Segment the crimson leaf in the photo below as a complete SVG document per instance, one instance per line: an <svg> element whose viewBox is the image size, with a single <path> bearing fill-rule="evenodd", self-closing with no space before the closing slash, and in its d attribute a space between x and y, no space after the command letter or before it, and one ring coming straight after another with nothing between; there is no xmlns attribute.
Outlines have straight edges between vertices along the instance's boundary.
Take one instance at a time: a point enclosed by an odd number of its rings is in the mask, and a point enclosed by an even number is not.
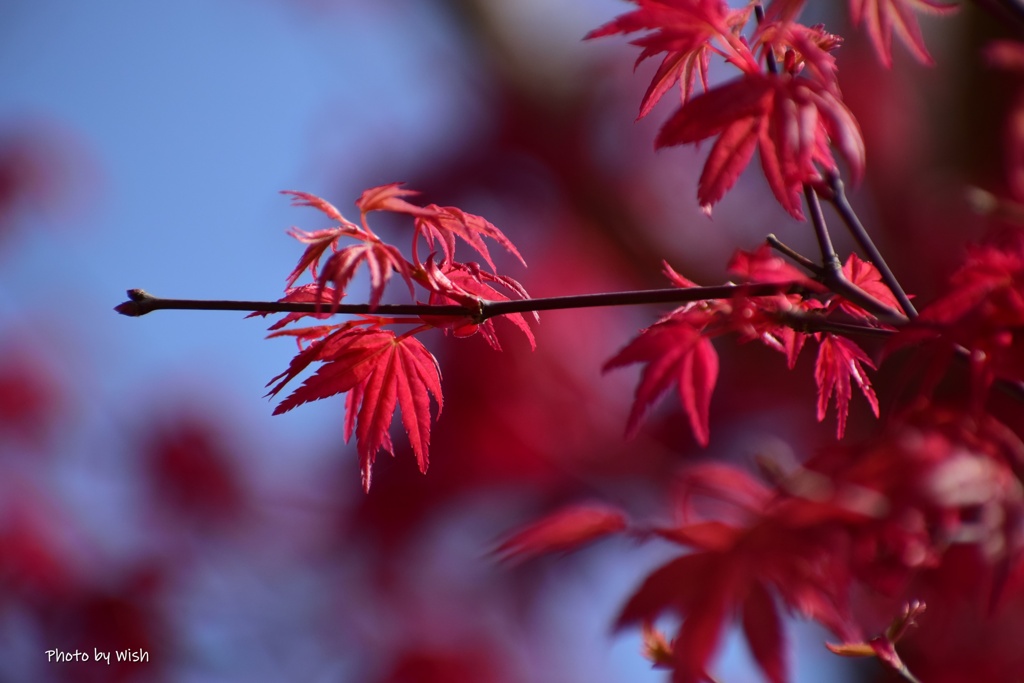
<svg viewBox="0 0 1024 683"><path fill-rule="evenodd" d="M850 8L852 20L855 25L864 24L877 54L887 68L892 66L891 42L894 31L898 35L917 60L924 64L931 65L933 61L926 48L913 8L933 13L947 13L956 10L956 5L950 3L933 0L851 0Z"/></svg>
<svg viewBox="0 0 1024 683"><path fill-rule="evenodd" d="M585 544L624 530L628 521L622 510L602 504L582 503L564 507L517 531L498 546L496 553L506 558L527 559L551 552L573 550Z"/></svg>
<svg viewBox="0 0 1024 683"><path fill-rule="evenodd" d="M314 343L295 357L287 370L270 381L274 384L268 395L273 396L314 361L323 365L276 407L274 414L280 414L304 403L347 392L345 432L346 442L355 431L364 490L368 491L371 483L371 468L377 453L381 448L394 454L388 431L396 408L401 407L403 423L421 472L425 472L428 465L430 433L430 396L437 402L439 414L443 404L437 359L413 336L398 337L391 330L371 329L344 325Z"/></svg>
<svg viewBox="0 0 1024 683"><path fill-rule="evenodd" d="M627 424L627 436L634 436L649 406L661 396L673 383L677 384L682 404L688 416L696 441L706 446L709 439L709 407L719 368L718 357L711 342L700 333L708 321L708 313L697 309L676 311L644 331L604 365L603 371L635 363L644 363L645 365Z"/></svg>
<svg viewBox="0 0 1024 683"><path fill-rule="evenodd" d="M836 398L837 426L836 438L842 438L845 431L846 421L852 392L851 377L856 382L870 405L875 416L879 416L879 408L877 398L862 365L863 364L874 369L874 365L862 349L849 339L828 333L822 333L815 370L815 377L818 387L819 397L817 407L817 420L823 420L833 392Z"/></svg>
<svg viewBox="0 0 1024 683"><path fill-rule="evenodd" d="M762 170L775 197L790 214L802 221L801 198L802 184L819 180L818 166L833 171L837 166L829 145L834 145L848 164L854 183L861 177L864 166L864 145L858 125L852 114L831 87L805 78L795 78L752 72L691 99L665 123L656 140L657 148L695 143L710 137L718 136L708 156L698 186L698 199L707 213L734 184L751 159L756 148L760 147Z"/></svg>

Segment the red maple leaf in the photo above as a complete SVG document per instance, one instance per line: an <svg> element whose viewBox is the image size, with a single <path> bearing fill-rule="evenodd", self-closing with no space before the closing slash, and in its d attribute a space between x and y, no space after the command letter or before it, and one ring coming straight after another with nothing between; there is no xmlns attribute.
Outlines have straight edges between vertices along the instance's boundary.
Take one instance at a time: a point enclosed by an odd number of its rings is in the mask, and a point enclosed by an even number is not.
<svg viewBox="0 0 1024 683"><path fill-rule="evenodd" d="M851 378L854 380L867 400L875 416L879 416L879 408L877 398L862 365L875 369L874 365L862 349L849 339L829 333L820 333L819 338L820 345L815 370L815 378L818 388L817 420L824 420L832 394L836 397L837 426L836 436L841 439L844 433L852 392Z"/></svg>
<svg viewBox="0 0 1024 683"><path fill-rule="evenodd" d="M772 683L785 683L786 677L785 646L781 621L772 595L762 582L753 582L750 587L748 594L742 605L742 622L743 632L751 652L761 669Z"/></svg>
<svg viewBox="0 0 1024 683"><path fill-rule="evenodd" d="M640 8L622 15L587 34L585 40L617 34L628 34L643 30L652 32L631 42L644 49L636 60L636 65L662 52L666 53L642 100L638 120L647 115L664 94L678 82L681 88L681 98L684 103L690 98L695 82L699 76L705 91L708 89L707 77L710 55L715 51L729 55L735 61L753 63L753 56L736 34L749 17L751 7L732 11L722 0L676 0L669 2L654 0L632 0ZM717 37L722 49L715 48L711 42Z"/></svg>
<svg viewBox="0 0 1024 683"><path fill-rule="evenodd" d="M672 384L677 384L681 401L688 416L696 440L705 447L709 440L709 409L711 396L717 379L719 366L717 354L710 340L701 333L712 317L709 312L699 309L680 309L647 328L603 366L604 371L636 363L644 363L644 367L627 424L626 431L628 437L635 435L646 411Z"/></svg>
<svg viewBox="0 0 1024 683"><path fill-rule="evenodd" d="M814 291L825 291L821 284L811 279L801 271L773 252L769 245L763 245L753 252L737 250L731 258L727 266L729 273L738 277L746 282L757 283L793 283Z"/></svg>
<svg viewBox="0 0 1024 683"><path fill-rule="evenodd" d="M522 285L510 277L492 274L482 270L477 263L450 262L442 268L429 259L424 267L428 285L431 289L429 303L434 305L457 304L465 306L470 310L482 300L491 301L510 301L509 297L490 285L499 285L524 299L530 298ZM469 336L479 331L491 347L500 352L501 348L494 326L494 321L489 319L479 323L468 323L465 316L454 319L448 319L438 316L423 316L424 322L435 327L453 327L457 336ZM532 348L536 347L535 337L522 313L510 313L501 316L520 329L527 338ZM532 315L535 321L539 321L539 316L535 311Z"/></svg>
<svg viewBox="0 0 1024 683"><path fill-rule="evenodd" d="M343 225L358 229L358 227L345 219L337 208L330 203L323 199L314 195L305 192L289 190L283 190L281 193L292 197L292 206L308 206L317 209L325 214L333 220Z"/></svg>
<svg viewBox="0 0 1024 683"><path fill-rule="evenodd" d="M737 294L729 299L694 302L680 308L645 330L605 365L604 370L634 363L646 363L627 424L627 436L634 435L648 407L675 382L697 442L707 446L710 398L717 380L718 358L709 337L729 332L736 332L743 341L758 340L786 355L791 370L808 335L786 324L781 318L784 314L820 308L821 303L790 292L796 286L819 292L823 288L765 248L752 252L737 252L730 263L730 271L752 284L778 284L778 294L745 296L742 287L737 287ZM686 289L696 285L664 263L663 272L675 286Z"/></svg>
<svg viewBox="0 0 1024 683"><path fill-rule="evenodd" d="M909 324L902 327L886 347L887 353L899 348L930 342L930 367L926 376L926 385L933 387L942 376L945 368L961 347L969 350L973 400L980 406L994 378L1001 377L1018 381L1024 379L1024 364L1021 360L1020 345L1022 338L1020 331L1024 324L1024 237L1017 236L1000 245L979 246L971 250L965 263L950 279L948 291L922 311L920 316Z"/></svg>
<svg viewBox="0 0 1024 683"><path fill-rule="evenodd" d="M422 473L427 470L430 435L430 396L437 402L439 414L443 405L438 364L433 355L409 333L398 337L390 330L360 327L360 323L338 326L311 328L313 334L322 336L294 358L286 371L273 378L268 385L274 384L267 396L275 396L289 382L315 361L323 364L275 408L274 414L280 414L304 403L347 392L345 430L346 442L355 432L363 486L368 492L371 481L371 468L379 449L394 453L389 430L396 408L401 407L402 422ZM301 334L303 329L276 333L272 336Z"/></svg>
<svg viewBox="0 0 1024 683"><path fill-rule="evenodd" d="M791 22L802 3L774 3L771 22L761 24L753 42L765 52L783 55L782 75L766 74L740 34L750 15L751 7L732 11L722 0L632 0L640 7L587 34L587 38L645 30L651 32L632 42L644 48L637 63L662 52L666 54L642 100L639 118L644 116L677 81L681 82L683 106L665 124L656 141L656 148L697 142L718 135L705 165L698 187L698 199L706 213L731 188L757 148L761 150L762 167L774 194L787 211L802 220L800 193L803 184L820 180L819 166L830 171L837 167L829 145L834 145L849 165L854 182L862 175L864 146L857 123L843 103L835 79L835 62L829 53L842 41L836 36ZM716 52L745 73L739 80L711 90L707 89L706 74L710 51ZM704 94L691 99L694 82L698 74L705 85ZM794 78L806 65L808 78Z"/></svg>
<svg viewBox="0 0 1024 683"><path fill-rule="evenodd" d="M619 628L635 624L648 625L669 612L684 620L670 647L670 659L662 654L658 660L673 668L673 681L708 681L706 666L715 652L728 621L735 615L740 619L753 658L772 683L786 681L786 650L778 602L803 615L815 619L848 641L860 636L847 604L851 575L846 566L848 541L842 525L864 518L825 498L819 501L789 496L782 490L770 489L737 467L719 464L702 464L686 469L677 492L683 524L650 529L654 535L694 549L689 554L673 559L650 574L624 605L615 624ZM689 501L695 495L708 498L716 515L723 512L722 503L732 508L729 522L701 518L687 521L702 508Z"/></svg>
<svg viewBox="0 0 1024 683"><path fill-rule="evenodd" d="M656 570L648 576L623 608L616 622L616 627L620 629L636 623L652 623L667 609L686 616L673 643L673 683L697 683L706 680L706 664L717 648L731 604L731 580L737 569L722 561L724 554L715 552L697 552L677 558Z"/></svg>
<svg viewBox="0 0 1024 683"><path fill-rule="evenodd" d="M685 618L672 644L671 663L674 683L697 683L708 680L706 668L719 643L729 617L738 612L741 617L745 636L756 661L772 683L783 683L786 679L785 648L781 621L773 596L764 581L757 577L756 558L744 557L743 549L728 549L721 551L699 551L672 560L649 575L623 608L616 622L616 628L622 628L636 623L650 624L668 610Z"/></svg>
<svg viewBox="0 0 1024 683"><path fill-rule="evenodd" d="M735 298L730 313L731 324L744 340L757 339L766 345L786 355L788 368L793 369L808 335L780 322L780 314L814 309L821 304L815 300L803 298L799 293L787 294L782 290L777 295L762 297ZM824 286L811 279L777 255L766 244L753 252L737 251L729 262L728 271L746 282L761 283L794 284L808 290L817 292L824 291Z"/></svg>
<svg viewBox="0 0 1024 683"><path fill-rule="evenodd" d="M843 275L852 283L879 301L898 311L903 309L888 286L883 282L880 272L872 263L862 260L855 254L851 254L842 268ZM853 317L872 321L876 318L858 306L838 297L838 307Z"/></svg>
<svg viewBox="0 0 1024 683"><path fill-rule="evenodd" d="M295 268L289 275L286 286L290 288L307 268L318 281L315 301L326 300L322 295L328 282L335 283L329 299L334 311L346 293L346 289L360 264L365 263L370 273L370 307L377 307L392 273L398 272L406 282L412 295L414 290L409 263L397 248L380 240L369 228L365 219L366 212L374 210L388 210L409 213L419 216L432 215L433 211L417 207L399 198L415 192L398 189L400 182L365 190L356 204L362 212L363 228L345 219L335 207L325 200L307 193L292 191L282 192L293 197L293 204L315 207L339 223L337 227L308 232L293 227L288 234L308 245ZM344 237L356 239L359 243L340 249L337 242ZM320 261L329 248L333 252L318 275Z"/></svg>
<svg viewBox="0 0 1024 683"><path fill-rule="evenodd" d="M820 180L819 167L829 170L838 168L829 145L834 145L846 162L855 183L862 175L864 164L864 145L858 124L849 110L831 87L809 79L748 72L739 78L695 97L684 105L665 123L656 140L656 148L694 143L717 136L705 163L698 186L698 199L707 213L734 184L751 159L756 148L760 148L761 165L772 192L783 207L793 216L802 220L801 193L803 184Z"/></svg>
<svg viewBox="0 0 1024 683"><path fill-rule="evenodd" d="M372 238L344 248L335 252L324 265L318 281L319 292L323 292L329 282L333 282L332 310L335 310L360 264L365 263L370 275L370 307L375 308L379 303L385 288L392 274L397 271L408 285L410 296L414 295L414 288L409 264L399 250L393 246Z"/></svg>
<svg viewBox="0 0 1024 683"><path fill-rule="evenodd" d="M604 504L588 503L578 503L561 508L517 531L499 545L495 552L504 558L524 560L548 553L574 550L586 544L626 529L628 519L621 510Z"/></svg>
<svg viewBox="0 0 1024 683"><path fill-rule="evenodd" d="M922 312L922 320L937 323L952 323L973 315L984 317L990 326L1010 328L1024 325L1024 234L1003 245L983 245L971 249L963 266L951 277L948 292Z"/></svg>
<svg viewBox="0 0 1024 683"><path fill-rule="evenodd" d="M460 237L479 254L494 272L496 268L483 237L492 239L502 246L525 266L525 261L511 241L495 226L480 216L465 212L455 207L442 207L435 205L429 205L430 214L418 216L415 222L416 236L421 235L425 238L429 248L433 248L435 243L439 243L444 256L443 265L453 262L455 247L455 238ZM414 238L413 247L413 259L418 263L417 243Z"/></svg>
<svg viewBox="0 0 1024 683"><path fill-rule="evenodd" d="M320 260L326 251L335 247L339 239L346 236L362 240L369 236L356 225L345 219L335 207L325 200L304 192L286 190L281 193L292 196L292 206L308 206L318 209L339 224L335 227L308 232L295 228L289 229L288 234L299 241L308 245L300 258L298 263L287 278L286 287L291 287L307 268L313 277L317 278L317 270Z"/></svg>
<svg viewBox="0 0 1024 683"><path fill-rule="evenodd" d="M708 78L711 51L709 45L705 43L689 51L673 51L666 55L655 74L650 85L642 98L637 120L648 115L655 105L676 83L680 83L682 103L690 99L698 77L705 92L709 89Z"/></svg>
<svg viewBox="0 0 1024 683"><path fill-rule="evenodd" d="M433 213L433 209L417 206L401 198L419 194L416 190L401 189L402 181L366 189L357 200L356 205L365 219L366 214L373 211L388 211L407 214L415 216L428 216Z"/></svg>
<svg viewBox="0 0 1024 683"><path fill-rule="evenodd" d="M892 67L891 45L894 31L915 57L924 64L930 65L934 63L927 50L913 9L939 14L949 13L956 10L956 4L934 0L851 0L850 8L853 25L864 24L878 56L887 67Z"/></svg>
<svg viewBox="0 0 1024 683"><path fill-rule="evenodd" d="M787 19L762 22L753 37L754 46L762 45L762 51L775 55L783 73L794 75L799 73L838 92L837 71L836 61L831 52L843 43L841 37L827 32L821 25L808 27ZM789 10L779 10L785 14Z"/></svg>
<svg viewBox="0 0 1024 683"><path fill-rule="evenodd" d="M321 304L325 301L334 300L334 290L330 287L326 287L321 290L317 283L308 283L303 285L286 289L285 296L276 301L283 303L314 303ZM291 312L274 322L268 329L272 331L278 330L304 317L311 316L321 319L327 318L330 314L325 312L321 313ZM248 314L247 318L259 316L264 318L272 313L265 311L259 311Z"/></svg>

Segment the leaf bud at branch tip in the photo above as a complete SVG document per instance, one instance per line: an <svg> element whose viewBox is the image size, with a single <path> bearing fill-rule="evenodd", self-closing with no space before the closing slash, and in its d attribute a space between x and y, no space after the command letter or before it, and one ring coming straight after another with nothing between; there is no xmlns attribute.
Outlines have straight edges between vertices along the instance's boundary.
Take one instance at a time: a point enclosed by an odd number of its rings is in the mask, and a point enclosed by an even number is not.
<svg viewBox="0 0 1024 683"><path fill-rule="evenodd" d="M113 309L120 314L132 317L138 317L150 311L148 307L143 304L155 298L144 290L137 288L127 290L127 295L129 300L118 305Z"/></svg>

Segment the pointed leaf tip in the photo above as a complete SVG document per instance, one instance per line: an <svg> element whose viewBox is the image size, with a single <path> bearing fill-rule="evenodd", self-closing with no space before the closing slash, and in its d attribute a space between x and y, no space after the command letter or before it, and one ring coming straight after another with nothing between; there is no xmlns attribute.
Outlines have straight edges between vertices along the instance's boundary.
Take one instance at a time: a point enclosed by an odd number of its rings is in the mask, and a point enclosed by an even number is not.
<svg viewBox="0 0 1024 683"><path fill-rule="evenodd" d="M325 335L296 356L287 370L271 381L270 396L276 395L288 383L314 362L321 363L320 367L274 409L274 414L285 412L301 404L346 392L345 439L355 433L363 487L368 490L371 482L372 466L378 451L394 452L389 432L396 410L401 407L402 421L420 470L426 472L429 455L432 397L438 406L438 415L443 404L439 368L435 357L413 336L398 337L390 330L324 326L310 329Z"/></svg>
<svg viewBox="0 0 1024 683"><path fill-rule="evenodd" d="M564 507L519 530L500 544L494 553L504 560L517 560L522 561L553 552L568 552L605 537L625 530L627 526L627 517L620 509L600 503L580 503Z"/></svg>
<svg viewBox="0 0 1024 683"><path fill-rule="evenodd" d="M849 339L828 333L824 333L821 338L815 370L815 379L818 386L817 420L822 421L825 416L832 396L835 395L837 422L836 438L841 439L845 431L852 391L851 378L856 383L867 400L875 416L879 416L879 404L863 365L875 369L874 364L862 349Z"/></svg>
<svg viewBox="0 0 1024 683"><path fill-rule="evenodd" d="M700 335L709 318L706 312L698 310L679 311L644 330L614 357L605 363L602 371L637 363L645 364L625 430L628 439L635 435L649 407L661 397L673 384L677 385L683 407L688 416L696 440L704 447L709 443L709 405L719 371L718 356L710 340Z"/></svg>

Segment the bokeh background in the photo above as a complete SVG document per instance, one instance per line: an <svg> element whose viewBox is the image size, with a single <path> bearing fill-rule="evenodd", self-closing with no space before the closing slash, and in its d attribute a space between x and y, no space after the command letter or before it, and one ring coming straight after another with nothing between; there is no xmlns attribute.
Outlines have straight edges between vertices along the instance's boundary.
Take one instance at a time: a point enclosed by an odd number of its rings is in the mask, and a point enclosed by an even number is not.
<svg viewBox="0 0 1024 683"><path fill-rule="evenodd" d="M661 681L641 657L637 633L611 634L609 626L628 593L670 550L614 540L577 554L509 567L488 554L505 532L564 502L598 499L624 506L637 516L664 514L665 481L689 457L800 457L835 429L814 422L812 358L804 357L793 374L767 349L722 345L722 374L712 408L711 447L697 449L673 401L658 409L637 440L621 439L636 372L600 373L602 363L662 311L645 308L544 314L535 353L512 332L501 355L476 338L429 340L442 365L447 406L435 429L430 472L422 477L408 451L378 460L370 495L361 493L355 455L341 441L342 400L328 400L273 418L264 384L287 364L295 348L286 340L264 340L266 322L231 313L165 311L130 320L112 312L129 287L180 298L276 299L301 250L284 231L326 227L314 211L290 208L281 188L323 195L346 212L364 187L403 180L429 200L487 216L519 246L530 268L501 264L536 296L659 287L661 258L700 283L720 283L734 248L755 248L770 231L806 254L815 251L809 231L785 217L756 173L748 174L708 221L695 204L700 150L652 151L652 140L670 105L633 124L653 64L631 71L636 52L620 40L581 42L582 35L629 7L613 0L388 0L185 0L178 2L7 0L0 4L0 681L537 681ZM844 87L869 139L869 180L855 200L909 290L927 297L981 227L968 213L959 188L997 182L1000 96L970 50L994 27L969 11L954 24L926 24L940 70L926 71L897 48L897 69L889 73L853 34L838 54ZM849 680L874 670L837 661L820 646L827 634L794 624L790 658L798 680ZM148 651L150 662L129 666L47 662L46 651L129 650ZM735 637L723 650L721 680L751 680L747 654ZM854 398L851 432L871 425L867 407ZM845 13L810 15L846 35ZM389 234L404 246L408 227L396 223Z"/></svg>

